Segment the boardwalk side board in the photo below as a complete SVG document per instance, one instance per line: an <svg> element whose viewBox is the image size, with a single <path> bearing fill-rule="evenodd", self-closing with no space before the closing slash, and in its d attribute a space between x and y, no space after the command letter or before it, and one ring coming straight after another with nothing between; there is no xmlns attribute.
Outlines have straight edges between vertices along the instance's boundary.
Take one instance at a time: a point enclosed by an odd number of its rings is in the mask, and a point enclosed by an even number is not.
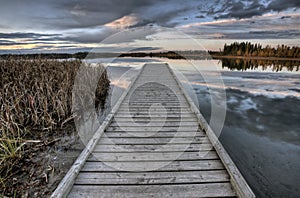
<svg viewBox="0 0 300 198"><path fill-rule="evenodd" d="M97 130L82 152L73 164L72 166L67 173L53 193L52 192L51 198L57 198L66 197L70 191L74 183L77 176L96 145L99 140L104 132L104 131L110 124L112 120L114 115L118 110L123 101L128 93L130 89L134 84L137 79L142 72L144 68L144 65L143 65L136 77L133 79L128 88L122 95L111 111L101 125Z"/></svg>
<svg viewBox="0 0 300 198"><path fill-rule="evenodd" d="M205 119L184 88L178 78L175 72L171 69L169 65L167 64L168 67L178 84L183 94L186 98L189 104L191 109L196 115L201 126L206 133L216 151L228 172L231 178L231 182L236 191L238 196L241 197L253 198L255 196L252 190L232 160L223 146L220 142L211 128L208 124Z"/></svg>

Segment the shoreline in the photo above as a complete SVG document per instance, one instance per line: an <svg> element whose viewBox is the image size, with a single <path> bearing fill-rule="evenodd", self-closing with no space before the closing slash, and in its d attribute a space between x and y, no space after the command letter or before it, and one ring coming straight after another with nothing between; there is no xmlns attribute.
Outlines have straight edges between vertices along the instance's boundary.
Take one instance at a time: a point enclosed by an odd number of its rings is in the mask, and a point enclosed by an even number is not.
<svg viewBox="0 0 300 198"><path fill-rule="evenodd" d="M216 55L212 55L210 56L214 59L239 59L256 60L271 60L288 61L300 61L300 58L293 58L277 57L255 57L247 56L249 57L245 56L226 56Z"/></svg>
<svg viewBox="0 0 300 198"><path fill-rule="evenodd" d="M268 60L277 61L275 60L282 61L300 61L300 58L278 57L269 57L249 56L245 56L223 55L217 55L220 54L216 52L206 51L189 54L184 54L185 51L181 52L171 51L169 52L146 52L124 53L93 53L91 54L87 52L82 52L71 54L63 54L65 53L57 54L53 53L39 54L0 54L0 58L5 59L11 58L34 59L66 59L73 58L82 60L88 57L89 59L100 58L122 57L143 58L147 57L154 58L181 59L190 59L194 60L203 59L233 59L256 60Z"/></svg>

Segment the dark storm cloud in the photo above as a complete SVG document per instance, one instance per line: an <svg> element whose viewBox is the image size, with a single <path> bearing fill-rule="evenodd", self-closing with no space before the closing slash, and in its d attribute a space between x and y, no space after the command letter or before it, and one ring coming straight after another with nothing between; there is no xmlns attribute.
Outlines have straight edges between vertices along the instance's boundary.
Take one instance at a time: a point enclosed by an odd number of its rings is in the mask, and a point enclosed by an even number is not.
<svg viewBox="0 0 300 198"><path fill-rule="evenodd" d="M150 51L159 50L162 48L156 47L142 47L138 48L130 50L130 51L134 52L139 51Z"/></svg>
<svg viewBox="0 0 300 198"><path fill-rule="evenodd" d="M131 42L137 39L145 39L146 36L155 32L150 26L150 28L134 29L130 29L122 33L112 37L109 37L121 31L113 28L104 27L96 31L95 29L93 32L80 31L65 35L59 34L47 34L29 33L31 32L25 33L18 33L20 32L12 33L0 33L0 45L3 46L31 44L51 44L55 43L64 44L76 43L79 44L98 43L105 42L106 44L125 43ZM11 39L27 39L23 42L16 42Z"/></svg>
<svg viewBox="0 0 300 198"><path fill-rule="evenodd" d="M17 42L9 40L2 40L1 38L0 42L0 46L6 46L19 45L34 44L50 44L47 42L38 42L35 40L21 42Z"/></svg>
<svg viewBox="0 0 300 198"><path fill-rule="evenodd" d="M210 14L215 15L215 19L234 18L242 19L243 18L250 18L254 16L260 16L266 13L273 11L282 11L286 10L290 8L296 8L296 9L300 8L300 1L298 0L278 0L272 1L268 4L264 3L263 1L255 0L247 1L247 3L239 1L234 1L228 0L224 2L221 8L216 10L211 10L207 13Z"/></svg>
<svg viewBox="0 0 300 198"><path fill-rule="evenodd" d="M63 29L68 28L85 28L99 26L104 25L118 19L131 14L134 13L138 14L141 18L137 26L141 26L146 25L155 21L159 23L165 23L166 19L174 15L171 13L172 9L170 6L170 10L160 15L164 17L157 21L158 16L148 17L143 17L143 11L152 7L155 7L157 3L164 2L167 1L151 0L126 0L128 1L120 0L103 0L99 1L89 0L84 1L70 1L61 2L56 5L57 10L61 12L66 16L65 19L57 18L49 18L49 20L46 18L42 19L37 17L35 20L38 21L44 21L48 25Z"/></svg>
<svg viewBox="0 0 300 198"><path fill-rule="evenodd" d="M100 35L96 34L92 35L88 34L84 34L80 35L74 36L69 36L61 38L60 40L76 43L88 44L91 43L98 43L102 41L102 40L106 38L106 36L104 35ZM109 36L108 34L107 36Z"/></svg>
<svg viewBox="0 0 300 198"><path fill-rule="evenodd" d="M250 5L251 6L245 7L245 5L243 3L239 2L232 4L228 14L225 14L221 15L218 17L216 18L249 18L253 16L258 16L263 14L266 12L266 8L257 1L253 1Z"/></svg>
<svg viewBox="0 0 300 198"><path fill-rule="evenodd" d="M7 46L16 45L20 45L21 43L14 42L12 41L4 40L0 40L0 46Z"/></svg>
<svg viewBox="0 0 300 198"><path fill-rule="evenodd" d="M141 20L136 24L129 27L133 28L140 27L148 25L152 25L156 22L153 20L143 19Z"/></svg>
<svg viewBox="0 0 300 198"><path fill-rule="evenodd" d="M78 43L98 43L102 41L104 39L118 32L119 31L114 29L108 28L103 28L97 31L89 32L82 31L80 32L75 32L69 35L62 37L61 40L73 42Z"/></svg>
<svg viewBox="0 0 300 198"><path fill-rule="evenodd" d="M283 16L279 19L283 19L282 20L284 19L288 19L292 17L290 16Z"/></svg>
<svg viewBox="0 0 300 198"><path fill-rule="evenodd" d="M200 18L201 19L206 17L204 15L200 15L195 17L196 18Z"/></svg>
<svg viewBox="0 0 300 198"><path fill-rule="evenodd" d="M116 44L127 43L132 42L136 40L142 40L146 39L147 36L152 34L156 32L156 29L152 28L153 27L135 28L131 28L124 31L125 30L116 29L107 27L103 27L96 30L91 31L93 32L87 31L83 31L73 32L63 36L57 37L53 37L57 41L69 43L85 44L96 43L101 44L99 43L106 44ZM43 41L45 39L35 39Z"/></svg>
<svg viewBox="0 0 300 198"><path fill-rule="evenodd" d="M35 30L48 29L63 29L63 30L75 28L83 28L103 25L126 15L133 13L138 13L138 10L148 7L155 4L155 2L160 2L153 0L144 1L138 0L100 0L102 1L86 0L82 1L76 0L71 1L67 0L55 0L47 1L29 0L25 1L11 0L0 5L0 27L10 26L14 29L27 29L34 28Z"/></svg>
<svg viewBox="0 0 300 198"><path fill-rule="evenodd" d="M48 44L50 43L44 42L27 42L29 41L24 42L20 42L8 41L0 40L0 46L8 46L21 45L36 44L40 45L41 44Z"/></svg>
<svg viewBox="0 0 300 198"><path fill-rule="evenodd" d="M14 39L31 38L36 38L45 37L60 36L60 34L47 34L31 33L27 33L16 32L12 33L0 33L0 40L1 38L8 39Z"/></svg>
<svg viewBox="0 0 300 198"><path fill-rule="evenodd" d="M224 33L222 34L217 38L222 39L264 39L286 39L299 38L300 36L300 31L298 30L292 30L286 31L288 30L284 31L254 31L235 33ZM214 36L212 36L211 39L218 39Z"/></svg>
<svg viewBox="0 0 300 198"><path fill-rule="evenodd" d="M58 52L62 52L62 51L70 53L81 51L81 52L85 51L89 51L93 48L83 47L79 47L71 45L59 46L59 47L55 45L40 45L30 49L34 52L36 52L37 51L54 53Z"/></svg>
<svg viewBox="0 0 300 198"><path fill-rule="evenodd" d="M83 1L81 0L76 0L74 1L66 1L61 4L61 7L70 11L82 11L91 13L96 12L106 13L110 12L115 13L120 13L120 17L121 16L131 13L131 12L136 10L139 8L148 6L153 4L159 1L151 0L138 0L140 1L132 0L125 0L127 1L121 0L100 0L102 1L88 0Z"/></svg>
<svg viewBox="0 0 300 198"><path fill-rule="evenodd" d="M182 13L187 12L187 11L196 7L197 5L202 3L198 1L191 1L191 2L179 0L175 1L169 0L126 0L128 1L120 0L106 0L96 1L92 0L78 1L79 0L71 1L63 0L65 1L57 1L57 5L52 6L52 10L48 12L48 15L44 16L38 15L33 17L33 21L43 28L47 28L51 27L57 29L91 28L101 26L128 15L136 14L138 18L138 23L131 27L134 27L144 26L150 24L156 24L167 27L174 27L177 23L171 21L176 17Z"/></svg>
<svg viewBox="0 0 300 198"><path fill-rule="evenodd" d="M0 46L7 46L35 44L38 45L43 44L47 45L52 46L48 44L58 43L59 42L61 44L70 42L67 40L69 39L64 38L62 34L44 34L29 32L24 33L18 32L14 32L10 33L0 33ZM39 48L34 48L37 49Z"/></svg>
<svg viewBox="0 0 300 198"><path fill-rule="evenodd" d="M289 8L300 8L300 1L298 0L275 0L273 1L272 2L268 7L268 9L275 11L281 11L285 10Z"/></svg>
<svg viewBox="0 0 300 198"><path fill-rule="evenodd" d="M60 44L69 44L70 42L66 39L63 37L57 37L55 33L54 35L56 36L52 37L43 39L45 38L41 38L46 35L49 36L49 34L45 34L27 33L8 33L10 34L4 33L0 33L0 46L19 46L31 44L42 46L46 46L50 47L55 44L59 43ZM15 41L12 39L26 39L23 41ZM40 35L42 37L37 37ZM36 46L35 49L37 49Z"/></svg>
<svg viewBox="0 0 300 198"><path fill-rule="evenodd" d="M153 16L152 20L157 24L164 27L173 27L179 24L177 23L179 22L171 22L173 18L179 15L180 13L188 11L187 10L187 8L183 8L179 9L171 10L165 13L163 11L161 14Z"/></svg>

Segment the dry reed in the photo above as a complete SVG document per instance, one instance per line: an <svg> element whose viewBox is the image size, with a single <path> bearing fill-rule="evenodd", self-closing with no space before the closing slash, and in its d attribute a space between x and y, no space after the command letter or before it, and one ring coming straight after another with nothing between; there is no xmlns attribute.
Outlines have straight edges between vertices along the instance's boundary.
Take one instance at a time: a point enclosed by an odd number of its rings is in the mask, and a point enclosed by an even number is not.
<svg viewBox="0 0 300 198"><path fill-rule="evenodd" d="M19 58L9 58L4 60L0 60L0 187L4 187L5 180L11 173L18 160L22 159L22 154L24 150L24 141L31 130L37 131L52 130L63 125L66 121L70 121L74 116L72 109L72 95L73 87L76 75L83 62L76 60L64 61L40 59L27 60ZM96 90L85 86L86 97L92 99L90 103L96 105L103 104L108 93L109 87L109 80L105 68L101 66L95 67L86 66L86 73L81 75L85 76L85 80L92 80L96 77L95 74L101 75L97 85ZM90 74L94 74L92 79Z"/></svg>

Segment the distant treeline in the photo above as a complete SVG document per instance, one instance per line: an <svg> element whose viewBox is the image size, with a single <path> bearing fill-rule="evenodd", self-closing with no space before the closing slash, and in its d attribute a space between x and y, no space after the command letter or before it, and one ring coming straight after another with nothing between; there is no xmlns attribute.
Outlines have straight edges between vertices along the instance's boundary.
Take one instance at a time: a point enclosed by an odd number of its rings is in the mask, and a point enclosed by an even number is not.
<svg viewBox="0 0 300 198"><path fill-rule="evenodd" d="M79 52L77 53L72 54L70 53L53 53L27 54L4 54L0 55L0 58L5 59L11 58L34 59L68 59L72 58L77 59L83 59L87 57L87 56L90 58L99 58L114 57L119 55L114 53L97 53L83 52Z"/></svg>
<svg viewBox="0 0 300 198"><path fill-rule="evenodd" d="M30 54L8 54L0 55L0 58L4 59L13 58L34 59L71 59L69 58L79 59L90 58L88 59L97 58L101 58L122 57L156 57L160 58L179 59L205 59L210 58L210 56L209 52L205 51L199 51L201 50L194 51L190 50L192 51L175 51L153 52L138 52L116 53L106 53L84 52L80 52L72 54L66 53L52 53Z"/></svg>
<svg viewBox="0 0 300 198"><path fill-rule="evenodd" d="M142 52L130 52L121 54L120 57L157 57L161 58L178 59L205 59L210 57L209 53L206 51L194 50L196 51L191 50L189 51L176 51L158 52L148 52L150 53Z"/></svg>
<svg viewBox="0 0 300 198"><path fill-rule="evenodd" d="M300 65L300 61L294 60L269 60L249 59L228 59L224 58L223 60L222 58L222 68L227 68L231 70L237 70L241 71L261 69L263 70L272 69L272 71L276 72L284 70L289 71L299 71Z"/></svg>
<svg viewBox="0 0 300 198"><path fill-rule="evenodd" d="M173 59L184 59L184 57L180 55L179 54L172 51L167 51L169 52L148 52L150 53L142 52L130 52L121 54L120 57L163 57Z"/></svg>
<svg viewBox="0 0 300 198"><path fill-rule="evenodd" d="M5 59L12 58L35 59L62 59L75 58L80 59L85 58L85 56L89 53L85 52L81 52L73 54L67 53L52 53L30 54L6 54L0 55L0 58Z"/></svg>
<svg viewBox="0 0 300 198"><path fill-rule="evenodd" d="M245 42L237 43L239 42L235 42L229 45L225 44L223 50L223 52L221 52L221 55L226 56L236 56L257 57L270 57L291 58L300 58L300 47L291 47L284 45L279 45L276 47L272 47L269 45L263 48L261 44L253 44L249 42Z"/></svg>
<svg viewBox="0 0 300 198"><path fill-rule="evenodd" d="M0 55L0 58L5 59L12 58L33 59L68 59L75 58L73 59L98 58L104 58L117 57L121 55L118 53L105 53L83 52L79 52L77 53L72 54L70 53L49 53L31 54L6 54Z"/></svg>

